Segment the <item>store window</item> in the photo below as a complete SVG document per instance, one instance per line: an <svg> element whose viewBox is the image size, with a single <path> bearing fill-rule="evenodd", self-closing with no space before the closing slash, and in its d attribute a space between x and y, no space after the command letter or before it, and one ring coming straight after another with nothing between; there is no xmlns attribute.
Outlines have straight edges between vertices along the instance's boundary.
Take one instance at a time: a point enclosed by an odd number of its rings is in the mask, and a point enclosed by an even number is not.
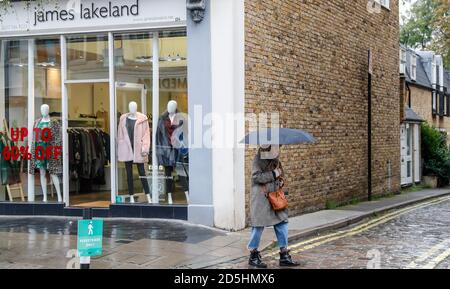
<svg viewBox="0 0 450 289"><path fill-rule="evenodd" d="M160 55L159 104L159 117L157 127L156 140L156 152L158 168L163 170L165 182L163 185L167 202L170 203L187 203L189 199L189 183L188 150L187 146L188 142L188 125L187 121L188 107L187 84L187 44L185 32L169 32L161 32L159 36L160 42L159 51Z"/></svg>
<svg viewBox="0 0 450 289"><path fill-rule="evenodd" d="M67 37L67 80L102 79L109 79L108 58L109 53L108 50L108 38L106 34L102 35L91 35L73 36Z"/></svg>
<svg viewBox="0 0 450 289"><path fill-rule="evenodd" d="M6 159L1 153L0 174L0 201L27 201L28 195L33 197L32 201L65 202L71 206L90 207L108 207L114 199L118 202L145 202L167 204L187 204L189 200L188 110L187 75L187 40L185 31L113 33L113 64L110 65L108 38L107 34L42 37L31 40L1 40L0 51L0 116L1 120L0 153L12 147L18 147L17 157ZM15 140L10 131L28 129L28 135ZM62 159L63 141L67 136L67 159ZM114 67L114 83L110 77L110 66ZM66 50L62 51L61 39L65 39ZM51 155L42 156L49 148L53 148ZM29 94L29 85L34 85L31 96ZM63 178L64 167L68 169L68 174ZM111 150L115 145L116 154L112 155ZM67 129L67 134L63 134L63 127ZM26 149L22 155L21 147Z"/></svg>
<svg viewBox="0 0 450 289"><path fill-rule="evenodd" d="M28 138L20 138L15 141L11 133L11 129L16 130L28 127L28 40L2 40L0 48L0 119L1 123L0 142L0 179L1 183L0 196L0 201L26 201L27 183L27 160L21 156L18 150L19 148L28 146ZM16 147L16 151L12 150Z"/></svg>
<svg viewBox="0 0 450 289"><path fill-rule="evenodd" d="M32 139L30 150L31 154L29 174L34 177L34 195L36 201L53 202L63 202L61 182L63 171L63 162L61 154L62 148L62 121L61 66L60 43L59 37L55 38L50 38L36 39L34 45L34 114L33 131L30 136Z"/></svg>
<svg viewBox="0 0 450 289"><path fill-rule="evenodd" d="M108 207L111 202L111 167L110 144L110 117L109 108L110 104L109 81L109 63L108 40L107 35L86 35L82 36L67 37L67 75L68 81L66 82L68 109L67 121L68 125L69 184L70 205L84 207Z"/></svg>
<svg viewBox="0 0 450 289"><path fill-rule="evenodd" d="M146 32L130 34L117 34L114 38L114 52L116 80L117 138L118 157L117 176L118 200L134 202L142 201L151 202L151 182L149 170L149 163L151 163L151 143L152 111L153 106L152 99L153 71L153 33Z"/></svg>
<svg viewBox="0 0 450 289"><path fill-rule="evenodd" d="M149 202L165 204L187 204L189 195L188 180L187 117L188 100L187 93L187 44L185 32L156 32L129 34L119 34L114 37L114 53L116 78L117 138L118 161L117 172L118 193L118 202ZM155 88L154 76L158 76L158 82ZM155 71L154 65L156 61L159 69Z"/></svg>

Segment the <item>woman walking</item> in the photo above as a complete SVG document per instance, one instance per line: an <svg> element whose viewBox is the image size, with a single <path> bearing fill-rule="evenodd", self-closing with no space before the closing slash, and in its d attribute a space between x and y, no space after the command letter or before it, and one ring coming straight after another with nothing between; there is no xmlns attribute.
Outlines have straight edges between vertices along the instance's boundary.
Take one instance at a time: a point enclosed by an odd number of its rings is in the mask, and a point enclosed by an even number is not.
<svg viewBox="0 0 450 289"><path fill-rule="evenodd" d="M250 240L247 247L250 251L249 265L259 268L267 268L267 265L261 260L261 256L258 250L260 243L261 237L265 227L273 226L274 228L280 250L280 255L279 266L298 266L300 263L293 261L289 253L288 246L288 210L274 211L266 195L267 193L276 191L284 186L283 177L284 173L279 158L280 150L278 145L261 145L253 161L252 174L252 187L250 208L251 214L251 222L252 228Z"/></svg>

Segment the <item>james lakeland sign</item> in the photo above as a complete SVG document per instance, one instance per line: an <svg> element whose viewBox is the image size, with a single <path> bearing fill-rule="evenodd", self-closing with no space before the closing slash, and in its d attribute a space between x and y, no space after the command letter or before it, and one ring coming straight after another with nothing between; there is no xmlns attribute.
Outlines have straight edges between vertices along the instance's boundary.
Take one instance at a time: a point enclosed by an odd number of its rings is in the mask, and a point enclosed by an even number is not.
<svg viewBox="0 0 450 289"><path fill-rule="evenodd" d="M55 1L36 2L20 1L11 3L11 7L0 8L0 37L59 34L66 33L80 33L137 29L168 27L178 27L186 25L186 0L53 0Z"/></svg>
<svg viewBox="0 0 450 289"><path fill-rule="evenodd" d="M110 0L107 6L99 6L94 3L88 4L80 3L79 14L79 19L81 20L85 19L86 20L98 18L119 17L130 16L139 16L139 0L136 0L136 3L132 5L114 5ZM74 21L77 19L75 13L75 9L62 9L60 10L38 10L34 11L34 27L40 22L55 21Z"/></svg>

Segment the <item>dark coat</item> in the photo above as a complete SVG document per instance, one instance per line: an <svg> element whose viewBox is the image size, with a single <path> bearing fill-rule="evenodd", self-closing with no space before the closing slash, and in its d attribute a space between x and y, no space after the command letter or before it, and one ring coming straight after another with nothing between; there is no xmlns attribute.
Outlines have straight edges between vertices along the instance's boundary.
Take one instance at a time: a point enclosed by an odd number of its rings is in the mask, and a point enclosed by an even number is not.
<svg viewBox="0 0 450 289"><path fill-rule="evenodd" d="M288 221L288 210L278 211L277 212L272 209L271 205L266 196L266 192L272 192L277 191L280 187L279 181L275 179L273 172L276 168L277 164L280 160L260 160L260 153L258 153L253 160L252 173L252 187L250 207L251 219L251 226L256 227L267 227L279 224L284 221Z"/></svg>
<svg viewBox="0 0 450 289"><path fill-rule="evenodd" d="M178 141L175 139L175 135L170 136L167 128L166 123L170 122L169 114L167 111L161 115L158 121L156 136L156 154L158 165L167 166L176 166L176 163L180 160L176 160L180 157L179 148L172 146ZM185 123L181 114L177 111L173 122L172 129L174 130L184 125Z"/></svg>

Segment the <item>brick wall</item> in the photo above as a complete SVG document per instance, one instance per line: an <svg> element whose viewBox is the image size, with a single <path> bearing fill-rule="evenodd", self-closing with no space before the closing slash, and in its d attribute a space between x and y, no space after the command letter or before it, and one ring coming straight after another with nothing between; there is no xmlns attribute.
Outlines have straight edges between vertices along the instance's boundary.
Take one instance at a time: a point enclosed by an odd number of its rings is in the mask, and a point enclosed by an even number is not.
<svg viewBox="0 0 450 289"><path fill-rule="evenodd" d="M432 94L431 90L416 85L410 84L411 94L411 101L412 109L420 116L431 125L439 129L444 129L448 132L450 132L450 118L446 117L432 116ZM450 136L447 141L450 143Z"/></svg>
<svg viewBox="0 0 450 289"><path fill-rule="evenodd" d="M411 108L421 117L429 123L434 125L439 123L437 120L433 118L432 113L432 93L430 89L422 88L422 87L409 84L411 92Z"/></svg>
<svg viewBox="0 0 450 289"><path fill-rule="evenodd" d="M391 10L384 9L378 14L369 14L366 7L368 0L245 0L246 26L246 113L256 113L278 111L281 115L281 122L286 127L305 129L317 138L317 144L282 148L282 160L287 176L287 186L290 193L290 214L294 215L325 208L326 201L330 200L341 203L356 198L365 198L367 193L367 49L372 48L374 60L373 93L373 188L375 196L388 192L388 161L392 165L391 191L398 191L400 184L400 144L399 47L398 1L391 1ZM247 211L249 202L251 162L256 150L250 147L246 153L246 167Z"/></svg>

